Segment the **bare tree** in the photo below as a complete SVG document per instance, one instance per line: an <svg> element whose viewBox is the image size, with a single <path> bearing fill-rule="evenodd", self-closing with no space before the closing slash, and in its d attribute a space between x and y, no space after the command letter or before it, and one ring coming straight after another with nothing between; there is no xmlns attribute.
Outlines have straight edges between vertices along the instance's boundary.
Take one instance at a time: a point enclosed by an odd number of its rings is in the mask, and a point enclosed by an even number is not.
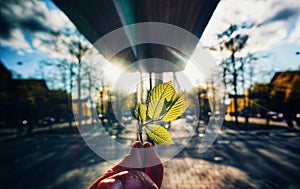
<svg viewBox="0 0 300 189"><path fill-rule="evenodd" d="M234 109L235 123L238 124L238 104L237 99L239 98L238 91L237 86L238 88L238 74L239 70L243 69L243 64L239 65L240 66L237 65L236 54L238 52L244 48L249 37L247 34L240 34L239 35L238 30L242 28L245 28L247 26L241 25L242 26L236 25L232 25L222 33L218 34L218 38L220 41L220 48L221 50L225 50L230 52L230 56L229 59L225 59L222 64L223 68L223 72L224 82L227 88L228 84L232 84L233 88L233 94L229 94L234 100ZM226 78L228 74L232 76L232 80L227 80ZM247 27L251 27L253 26L249 26Z"/></svg>
<svg viewBox="0 0 300 189"><path fill-rule="evenodd" d="M63 85L62 89L63 88L71 94L68 97L68 106L71 107L71 102L73 88L75 79L76 79L77 92L76 93L78 104L78 111L79 125L81 125L82 108L82 104L81 100L82 96L81 82L82 62L84 56L92 46L77 30L66 29L66 30L59 33L54 33L53 38L48 41L44 41L44 43L53 44L52 49L54 51L57 53L57 58L55 58L44 61L44 65L51 66L55 67L55 69L60 75L60 79ZM71 118L72 112L71 108L70 108L68 114L69 120L69 124L71 127ZM47 80L49 81L49 77Z"/></svg>
<svg viewBox="0 0 300 189"><path fill-rule="evenodd" d="M63 37L63 42L66 46L68 50L69 54L73 59L75 64L71 63L71 68L70 70L72 71L74 65L76 65L77 69L76 77L77 83L77 95L78 105L77 103L78 109L78 126L81 126L82 114L82 101L81 97L82 97L81 81L82 61L83 57L85 54L91 47L90 43L84 39L82 35L77 31L76 31L72 33L66 33L68 37L66 41ZM70 85L72 89L73 86Z"/></svg>

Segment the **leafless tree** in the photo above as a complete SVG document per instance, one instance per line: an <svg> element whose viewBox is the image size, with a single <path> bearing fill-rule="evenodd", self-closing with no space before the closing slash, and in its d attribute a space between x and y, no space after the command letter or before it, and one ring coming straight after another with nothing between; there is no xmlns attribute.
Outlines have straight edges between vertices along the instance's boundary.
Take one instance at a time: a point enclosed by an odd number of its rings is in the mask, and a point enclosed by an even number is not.
<svg viewBox="0 0 300 189"><path fill-rule="evenodd" d="M252 27L253 26L237 25L231 25L230 27L220 34L218 34L218 38L220 41L219 46L220 44L220 50L225 50L230 52L230 57L222 61L223 71L224 83L227 88L230 83L233 87L233 94L229 94L234 100L234 109L235 123L238 124L238 102L237 100L239 96L238 93L238 75L239 70L243 69L243 64L237 65L236 53L243 49L246 45L247 41L249 37L247 34L242 34L238 33L238 30L242 28L248 27ZM232 78L230 79L226 78L229 74Z"/></svg>

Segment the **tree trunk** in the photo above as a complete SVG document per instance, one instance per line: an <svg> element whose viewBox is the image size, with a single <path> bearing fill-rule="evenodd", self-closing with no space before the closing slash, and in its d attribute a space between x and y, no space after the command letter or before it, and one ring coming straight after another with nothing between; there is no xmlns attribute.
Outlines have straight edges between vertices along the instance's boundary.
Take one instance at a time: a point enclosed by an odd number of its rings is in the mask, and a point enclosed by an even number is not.
<svg viewBox="0 0 300 189"><path fill-rule="evenodd" d="M81 94L81 75L80 77L81 71L81 63L79 60L78 65L78 74L77 79L78 95L78 126L81 126L82 120L82 109Z"/></svg>
<svg viewBox="0 0 300 189"><path fill-rule="evenodd" d="M233 95L234 101L234 109L235 123L237 126L238 122L238 109L237 94L237 71L235 65L235 55L234 57L235 51L233 51L231 55L231 59L233 66L233 79L234 93L234 97Z"/></svg>

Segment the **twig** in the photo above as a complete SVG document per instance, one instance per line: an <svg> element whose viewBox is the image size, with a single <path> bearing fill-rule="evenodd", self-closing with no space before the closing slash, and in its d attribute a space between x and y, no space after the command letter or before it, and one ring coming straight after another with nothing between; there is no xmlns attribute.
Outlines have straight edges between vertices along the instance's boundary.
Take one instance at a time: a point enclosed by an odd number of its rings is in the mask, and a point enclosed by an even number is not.
<svg viewBox="0 0 300 189"><path fill-rule="evenodd" d="M139 121L138 124L138 130L140 142L143 143L142 130L142 125Z"/></svg>
<svg viewBox="0 0 300 189"><path fill-rule="evenodd" d="M165 115L165 114L161 116L160 117L160 118L154 120L152 119L141 124L142 127L147 125L148 124L155 122L161 121Z"/></svg>

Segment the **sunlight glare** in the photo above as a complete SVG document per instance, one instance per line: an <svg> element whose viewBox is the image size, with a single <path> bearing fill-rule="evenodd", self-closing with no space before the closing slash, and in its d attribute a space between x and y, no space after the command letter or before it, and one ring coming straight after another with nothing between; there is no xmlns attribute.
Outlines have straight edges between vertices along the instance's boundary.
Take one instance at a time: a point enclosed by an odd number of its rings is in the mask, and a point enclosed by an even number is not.
<svg viewBox="0 0 300 189"><path fill-rule="evenodd" d="M120 67L116 65L111 63L107 63L104 67L105 72L103 73L105 80L107 80L108 83L115 83L119 76L121 75L124 70Z"/></svg>

